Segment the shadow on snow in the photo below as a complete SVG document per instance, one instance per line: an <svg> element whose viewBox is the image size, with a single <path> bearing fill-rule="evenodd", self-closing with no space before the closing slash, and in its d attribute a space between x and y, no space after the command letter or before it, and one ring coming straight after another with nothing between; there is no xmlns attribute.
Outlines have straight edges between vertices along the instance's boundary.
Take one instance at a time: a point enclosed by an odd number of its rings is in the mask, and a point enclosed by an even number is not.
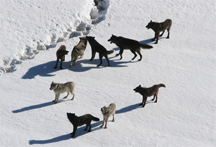
<svg viewBox="0 0 216 147"><path fill-rule="evenodd" d="M35 66L29 69L22 77L22 79L32 79L38 75L41 76L55 76L55 74L50 74L59 70L63 70L67 69L76 72L84 72L94 68L107 67L108 63L107 63L106 59L103 58L102 62L103 62L101 66L99 67L96 66L101 62L100 61L99 59L93 59L93 61L89 61L88 59L80 59L76 62L76 66L69 67L70 63L70 61L66 62L63 62L63 69L59 69L60 65L60 61L57 67L57 69L54 69L54 67L56 63L56 61L52 61ZM117 61L109 60L110 62L111 67L125 67L128 65L122 65L120 64L125 64L130 62ZM83 66L86 64L94 64L95 66Z"/></svg>
<svg viewBox="0 0 216 147"><path fill-rule="evenodd" d="M79 128L78 127L75 135L76 136L72 138L71 135L72 134L67 134L55 137L50 139L44 140L30 140L29 143L30 145L37 144L46 144L58 142L67 140L71 139L75 139L75 138L79 137L88 133L90 133L97 130L101 129L100 127L96 127L102 124L102 121L98 121L100 122L92 123L91 126L92 127L91 132L86 131L84 130L86 126L83 126ZM73 130L73 126L72 125L71 130Z"/></svg>

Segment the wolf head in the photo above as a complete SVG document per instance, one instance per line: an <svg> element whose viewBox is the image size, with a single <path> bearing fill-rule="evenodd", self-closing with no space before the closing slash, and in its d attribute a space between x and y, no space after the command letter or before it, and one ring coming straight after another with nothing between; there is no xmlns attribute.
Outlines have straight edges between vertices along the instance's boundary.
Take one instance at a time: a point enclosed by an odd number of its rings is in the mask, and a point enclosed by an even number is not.
<svg viewBox="0 0 216 147"><path fill-rule="evenodd" d="M106 114L107 112L107 107L105 106L101 108L101 110L102 114Z"/></svg>
<svg viewBox="0 0 216 147"><path fill-rule="evenodd" d="M153 24L152 20L151 20L146 27L148 29L152 28Z"/></svg>
<svg viewBox="0 0 216 147"><path fill-rule="evenodd" d="M118 37L112 34L111 38L107 41L110 41L110 43L115 43L117 38Z"/></svg>
<svg viewBox="0 0 216 147"><path fill-rule="evenodd" d="M73 124L74 120L75 117L76 119L75 113L67 113L67 117L72 124Z"/></svg>
<svg viewBox="0 0 216 147"><path fill-rule="evenodd" d="M95 37L90 36L86 36L86 38L89 42L90 39L90 41L95 39Z"/></svg>
<svg viewBox="0 0 216 147"><path fill-rule="evenodd" d="M79 37L80 41L83 42L87 42L87 38L85 37Z"/></svg>
<svg viewBox="0 0 216 147"><path fill-rule="evenodd" d="M75 116L75 113L67 113L67 117L71 117Z"/></svg>
<svg viewBox="0 0 216 147"><path fill-rule="evenodd" d="M134 89L132 89L136 92L139 92L141 89L141 85L138 86Z"/></svg>
<svg viewBox="0 0 216 147"><path fill-rule="evenodd" d="M50 86L50 90L53 90L57 88L58 84L52 81L51 85Z"/></svg>

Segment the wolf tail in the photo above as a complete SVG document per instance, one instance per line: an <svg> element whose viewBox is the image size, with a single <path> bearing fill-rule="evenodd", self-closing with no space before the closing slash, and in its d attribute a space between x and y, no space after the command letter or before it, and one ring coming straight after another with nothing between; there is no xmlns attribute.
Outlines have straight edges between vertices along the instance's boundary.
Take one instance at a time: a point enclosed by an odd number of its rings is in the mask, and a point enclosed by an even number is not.
<svg viewBox="0 0 216 147"><path fill-rule="evenodd" d="M146 49L154 48L150 45L144 44L140 44L140 47Z"/></svg>
<svg viewBox="0 0 216 147"><path fill-rule="evenodd" d="M107 51L107 54L111 54L115 51L113 50L109 50L111 51Z"/></svg>
<svg viewBox="0 0 216 147"><path fill-rule="evenodd" d="M159 87L167 87L163 84L159 84Z"/></svg>
<svg viewBox="0 0 216 147"><path fill-rule="evenodd" d="M100 119L96 117L92 116L92 120L95 121L99 121Z"/></svg>

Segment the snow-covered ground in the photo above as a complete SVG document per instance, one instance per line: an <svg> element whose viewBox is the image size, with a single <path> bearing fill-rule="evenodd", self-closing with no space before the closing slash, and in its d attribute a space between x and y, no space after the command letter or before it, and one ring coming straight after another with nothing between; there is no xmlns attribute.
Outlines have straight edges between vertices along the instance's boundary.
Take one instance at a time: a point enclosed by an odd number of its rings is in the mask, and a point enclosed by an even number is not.
<svg viewBox="0 0 216 147"><path fill-rule="evenodd" d="M200 0L193 1L183 0L172 1L168 0L159 1L155 0L148 0L144 1L138 0L106 0L99 12L95 6L93 0L61 0L32 1L26 0L20 2L10 0L2 1L0 6L1 10L0 18L1 22L0 49L0 92L2 96L0 106L1 113L0 122L1 129L0 134L0 145L5 147L14 146L57 146L130 146L171 147L200 146L211 147L216 146L216 102L215 98L216 77L215 56L216 52L215 33L216 35L215 1L211 0L204 1ZM105 58L101 67L97 67L99 60L98 53L93 61L88 61L91 57L91 48L88 43L83 59L78 59L77 65L69 68L71 51L79 41L79 37L87 35L95 36L95 39L109 50L116 51L108 57L112 66L108 67ZM122 60L115 56L120 50L115 44L111 44L107 41L112 34L137 40L142 43L150 44L154 47L149 50L142 49L143 61L137 61L138 57L132 62L133 54L128 50L124 51ZM73 128L66 116L67 112L75 113L79 116L88 113L100 118L100 122L92 122L92 130L89 134L84 130L85 126L81 126L77 130L75 138L70 137ZM71 101L71 95L66 99L62 99L66 93L61 95L59 104L53 104L54 92L49 90L52 80L61 84L71 80L76 84L75 93L75 99ZM171 28L170 39L166 39L167 31L157 44L151 41L154 35L153 31L145 27L150 20L161 22L168 18L172 19L173 23ZM132 90L140 84L144 87L149 87L163 82L167 88L160 88L157 103L153 103L149 97L145 108L139 106L142 100L142 96ZM103 117L100 110L102 106L107 106L111 103L115 103L117 108L114 123L109 120L107 129L100 128ZM61 45L65 45L70 52L63 64L64 69L54 69L56 58L56 51Z"/></svg>

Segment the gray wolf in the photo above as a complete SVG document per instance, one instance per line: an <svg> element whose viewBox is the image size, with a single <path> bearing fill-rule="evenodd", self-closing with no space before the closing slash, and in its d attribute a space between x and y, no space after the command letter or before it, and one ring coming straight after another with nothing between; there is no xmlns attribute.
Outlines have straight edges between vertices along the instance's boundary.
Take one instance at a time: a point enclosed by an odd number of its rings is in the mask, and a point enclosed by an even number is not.
<svg viewBox="0 0 216 147"><path fill-rule="evenodd" d="M155 45L156 44L158 43L159 35L160 32L162 32L162 35L161 33L160 38L164 33L166 29L168 31L168 35L167 38L169 38L171 26L172 24L172 20L170 19L166 19L165 21L160 23L156 22L154 22L150 21L146 27L147 29L151 28L155 33L155 35L154 39L151 40L154 41L156 39Z"/></svg>
<svg viewBox="0 0 216 147"><path fill-rule="evenodd" d="M62 69L62 61L65 61L65 55L69 52L66 50L66 46L65 45L61 45L59 49L57 50L56 55L57 59L56 64L54 68L56 69L59 61L61 58L60 69Z"/></svg>
<svg viewBox="0 0 216 147"><path fill-rule="evenodd" d="M83 58L84 52L86 48L87 44L87 40L86 37L81 37L78 39L80 39L79 43L74 47L71 54L71 58L70 67L72 66L72 62L73 62L75 66L77 60L79 57L80 55L82 59Z"/></svg>
<svg viewBox="0 0 216 147"><path fill-rule="evenodd" d="M79 116L79 117L74 114L76 113L67 113L67 117L72 124L73 126L73 132L71 133L71 137L74 137L78 126L82 126L82 125L86 124L86 128L83 130L87 130L88 126L89 128L88 132L92 131L91 130L91 123L92 119L94 121L99 121L99 118L97 118L93 116L90 114L86 114L82 116Z"/></svg>
<svg viewBox="0 0 216 147"><path fill-rule="evenodd" d="M105 128L107 128L108 117L109 118L112 114L113 116L113 121L112 119L113 123L115 121L114 117L116 109L116 105L113 103L112 103L107 107L105 106L101 108L101 111L103 115L103 124L101 126L102 128L105 122Z"/></svg>
<svg viewBox="0 0 216 147"><path fill-rule="evenodd" d="M91 47L92 51L92 56L90 60L91 62L94 58L97 51L99 54L100 64L96 66L98 66L99 67L102 63L102 58L105 57L108 63L108 66L110 66L110 61L109 63L108 55L114 52L113 50L107 51L105 47L98 43L95 39L95 37L87 36L86 37Z"/></svg>
<svg viewBox="0 0 216 147"><path fill-rule="evenodd" d="M165 85L163 84L159 84L157 85L153 85L152 87L146 88L140 86L142 85L140 85L134 89L133 89L134 91L139 93L143 96L143 100L141 104L140 103L140 107L142 104L142 107L144 107L147 99L147 97L149 97L153 95L154 96L152 100L153 102L156 97L155 103L157 103L158 94L160 86L161 87L165 87Z"/></svg>
<svg viewBox="0 0 216 147"><path fill-rule="evenodd" d="M142 56L140 50L141 52L141 48L147 49L154 48L151 46L146 44L142 44L135 40L130 39L126 38L120 36L118 37L114 35L112 35L110 39L107 41L110 41L110 43L115 43L120 49L119 54L117 54L117 56L120 55L120 61L122 58L122 56L124 49L130 49L130 50L134 55L135 56L131 59L133 60L135 59L137 55L136 52L138 53L140 57L139 61L143 60L142 59Z"/></svg>
<svg viewBox="0 0 216 147"><path fill-rule="evenodd" d="M63 84L52 82L50 86L50 90L53 90L55 93L55 100L52 101L55 103L57 103L59 99L60 94L66 92L67 92L67 94L64 98L64 99L67 98L70 93L73 95L72 100L74 99L75 95L74 90L75 92L75 83L71 82L68 82Z"/></svg>

